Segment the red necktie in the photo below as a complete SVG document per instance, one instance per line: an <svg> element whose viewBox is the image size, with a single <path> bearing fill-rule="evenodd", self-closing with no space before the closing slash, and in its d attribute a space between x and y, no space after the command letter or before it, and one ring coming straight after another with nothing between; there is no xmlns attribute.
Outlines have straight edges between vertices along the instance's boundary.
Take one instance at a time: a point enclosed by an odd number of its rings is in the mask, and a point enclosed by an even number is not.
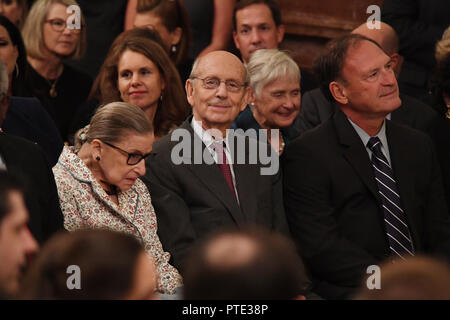
<svg viewBox="0 0 450 320"><path fill-rule="evenodd" d="M236 195L233 183L231 171L226 155L223 148L223 143L221 142L212 143L218 157L218 165L223 174L225 179L235 198L237 198Z"/></svg>

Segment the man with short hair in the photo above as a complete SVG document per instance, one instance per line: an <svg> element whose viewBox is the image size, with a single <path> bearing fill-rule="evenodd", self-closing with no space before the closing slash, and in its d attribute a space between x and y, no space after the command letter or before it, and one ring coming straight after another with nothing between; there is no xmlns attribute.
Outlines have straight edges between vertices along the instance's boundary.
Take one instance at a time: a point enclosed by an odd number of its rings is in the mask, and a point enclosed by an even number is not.
<svg viewBox="0 0 450 320"><path fill-rule="evenodd" d="M316 293L325 298L346 298L352 295L370 266L393 257L404 259L416 254L423 253L450 258L450 220L445 202L440 170L432 142L426 134L386 120L386 116L401 105L391 59L375 41L357 34L351 34L333 41L326 54L321 56L316 66L322 90L330 95L336 102L338 109L330 119L315 129L305 133L288 147L285 155L284 178L284 197L286 213L291 231L312 274Z"/></svg>
<svg viewBox="0 0 450 320"><path fill-rule="evenodd" d="M334 99L329 100L319 88L318 88L305 93L302 98L302 107L298 116L295 122L295 127L303 133L319 125L327 120L332 116L336 109L336 103ZM390 120L398 123L403 124L427 133L431 133L438 116L431 107L414 98L400 92L400 97L403 104L389 115ZM393 64L393 69L396 76L400 73L403 61L403 57L398 54L398 38L394 29L386 23L380 22L380 29L369 29L365 22L351 32L354 34L359 34L367 37L377 42L391 59Z"/></svg>
<svg viewBox="0 0 450 320"><path fill-rule="evenodd" d="M28 218L28 213L24 202L23 191L23 187L17 178L3 170L0 170L0 298L12 298L18 291L23 269L26 265L28 255L33 254L38 248L37 244L30 232L27 226Z"/></svg>
<svg viewBox="0 0 450 320"><path fill-rule="evenodd" d="M246 71L240 60L232 54L224 51L215 51L198 58L194 64L190 77L186 83L187 99L193 109L193 116L187 119L180 127L158 141L153 146L153 151L146 164L147 172L143 179L150 191L158 220L158 233L164 248L172 254L173 265L182 271L183 261L192 245L207 234L225 226L240 226L255 224L288 233L282 200L281 179L277 167L267 175L262 174L263 165L261 161L251 162L249 155L262 154L260 148L265 148L249 137L228 131L233 121L246 104L248 92ZM278 156L273 151L269 161L278 163Z"/></svg>
<svg viewBox="0 0 450 320"><path fill-rule="evenodd" d="M278 234L258 229L250 229L238 230L234 229L222 231L210 236L193 250L188 259L184 281L184 298L190 300L200 300L204 299L217 300L270 300L293 299L304 300L310 285L304 266L296 252L295 247L288 239Z"/></svg>
<svg viewBox="0 0 450 320"><path fill-rule="evenodd" d="M283 39L285 30L282 21L281 12L276 2L272 0L242 0L237 2L233 14L233 37L236 48L240 51L242 59L244 63L248 62L252 53L260 49L277 49ZM300 84L302 94L317 87L314 77L303 69Z"/></svg>

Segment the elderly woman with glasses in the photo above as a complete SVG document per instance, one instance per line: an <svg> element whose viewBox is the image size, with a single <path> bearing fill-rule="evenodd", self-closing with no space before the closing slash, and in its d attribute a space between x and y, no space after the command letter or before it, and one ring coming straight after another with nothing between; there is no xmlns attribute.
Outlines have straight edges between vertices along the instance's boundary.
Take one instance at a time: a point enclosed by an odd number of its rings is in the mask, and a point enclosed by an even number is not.
<svg viewBox="0 0 450 320"><path fill-rule="evenodd" d="M122 102L113 102L98 109L88 125L76 134L74 147L65 147L53 171L55 176L61 207L64 217L64 225L67 230L72 231L79 229L92 228L109 229L133 235L140 240L147 253L154 259L159 276L158 292L172 294L182 284L181 277L177 270L168 263L171 254L164 252L157 234L157 221L148 190L139 177L145 174L145 159L151 151L154 138L153 127L145 113L138 107Z"/></svg>
<svg viewBox="0 0 450 320"><path fill-rule="evenodd" d="M86 32L83 17L75 0L38 0L33 5L25 22L22 33L27 52L27 59L30 66L26 81L28 95L37 97L41 102L55 122L64 141L68 141L72 119L80 104L86 100L92 85L92 79L86 74L76 70L62 61L81 58L85 52Z"/></svg>
<svg viewBox="0 0 450 320"><path fill-rule="evenodd" d="M285 146L293 139L300 134L293 124L299 112L301 99L300 88L300 71L298 66L294 60L284 52L274 49L260 49L253 53L246 67L248 72L250 91L249 105L238 117L233 124L233 128L240 128L244 130L253 129L258 130L263 129L267 130L267 137L268 141L281 156ZM278 135L274 134L275 130L279 130ZM278 137L278 141L273 140L273 137Z"/></svg>

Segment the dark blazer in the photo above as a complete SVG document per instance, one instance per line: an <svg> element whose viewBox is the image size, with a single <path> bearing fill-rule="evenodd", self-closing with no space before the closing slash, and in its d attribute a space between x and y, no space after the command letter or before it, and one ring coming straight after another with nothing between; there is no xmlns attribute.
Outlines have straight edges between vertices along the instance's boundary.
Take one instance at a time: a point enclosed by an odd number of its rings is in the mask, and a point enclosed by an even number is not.
<svg viewBox="0 0 450 320"><path fill-rule="evenodd" d="M8 171L14 172L22 177L26 184L26 190L25 199L29 214L29 227L32 234L41 245L46 240L54 233L63 229L63 216L60 209L58 196L54 177L43 150L37 145L24 139L3 133L0 133L0 154L6 165Z"/></svg>
<svg viewBox="0 0 450 320"><path fill-rule="evenodd" d="M63 147L63 142L58 129L48 113L46 111L37 98L27 98L11 96L6 116L2 126L3 131L9 134L21 137L36 143L40 145L44 150L48 158L51 168L56 164Z"/></svg>
<svg viewBox="0 0 450 320"><path fill-rule="evenodd" d="M403 92L429 103L431 98L427 93L428 80L432 74L435 64L435 59L434 54L436 42L442 38L444 31L450 24L450 6L448 0L384 0L382 10L382 20L392 26L398 35L399 39L399 53L405 58L402 69L398 79L400 87Z"/></svg>
<svg viewBox="0 0 450 320"><path fill-rule="evenodd" d="M199 164L174 164L171 159L171 152L179 141L171 141L172 133L158 140L153 146L153 151L147 162L147 173L142 179L148 186L157 217L158 223L158 233L165 250L172 254L173 264L178 270L182 270L183 260L187 252L196 241L203 238L208 234L221 228L255 224L288 234L288 229L283 207L281 178L279 172L274 175L260 175L261 164L233 164L240 207L238 204L217 164L211 159L211 166L205 163ZM200 138L194 132L190 122L192 116L179 127L188 131L191 145L191 155L181 152L183 158L187 161L192 161L194 153L194 144L199 145L206 156L210 155ZM245 143L247 157L249 144L257 142L243 136L237 136L235 139Z"/></svg>
<svg viewBox="0 0 450 320"><path fill-rule="evenodd" d="M296 241L315 282L315 292L325 298L348 298L360 284L368 266L378 264L390 255L381 206L372 166L367 151L360 138L342 111L337 111L333 117L320 126L306 133L292 143L286 151L284 167L284 196L286 213L292 235ZM393 170L412 236L413 242L417 253L439 254L450 259L450 218L447 211L439 168L432 142L428 136L418 131L386 120L386 131Z"/></svg>
<svg viewBox="0 0 450 320"><path fill-rule="evenodd" d="M334 113L337 108L336 104L329 101L323 94L320 89L315 89L302 95L302 100L300 112L294 124L302 134L303 133L315 127L329 119ZM439 116L431 107L414 98L404 94L400 94L402 105L391 113L391 121L412 127L413 128L427 133L431 132L434 123Z"/></svg>

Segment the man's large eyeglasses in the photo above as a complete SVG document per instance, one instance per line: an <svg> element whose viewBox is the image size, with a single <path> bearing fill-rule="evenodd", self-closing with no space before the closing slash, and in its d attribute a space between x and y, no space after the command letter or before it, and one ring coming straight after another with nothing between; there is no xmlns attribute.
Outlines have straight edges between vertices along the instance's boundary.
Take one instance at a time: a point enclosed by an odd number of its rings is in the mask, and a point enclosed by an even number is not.
<svg viewBox="0 0 450 320"><path fill-rule="evenodd" d="M130 165L135 165L139 163L142 160L146 158L150 155L150 153L145 155L130 153L120 148L115 146L112 144L102 141L105 144L119 151L128 156L127 160L127 164Z"/></svg>
<svg viewBox="0 0 450 320"><path fill-rule="evenodd" d="M193 77L190 79L197 79L202 80L204 89L217 89L223 81L225 83L226 87L229 92L238 92L247 85L245 83L243 84L235 80L221 80L215 77L200 78L198 77Z"/></svg>
<svg viewBox="0 0 450 320"><path fill-rule="evenodd" d="M50 20L46 20L45 23L49 23L53 30L57 32L61 32L65 30L67 26L66 22L64 20L60 19L48 19ZM69 28L70 31L76 34L78 34L80 33L83 26L80 26L80 28Z"/></svg>

